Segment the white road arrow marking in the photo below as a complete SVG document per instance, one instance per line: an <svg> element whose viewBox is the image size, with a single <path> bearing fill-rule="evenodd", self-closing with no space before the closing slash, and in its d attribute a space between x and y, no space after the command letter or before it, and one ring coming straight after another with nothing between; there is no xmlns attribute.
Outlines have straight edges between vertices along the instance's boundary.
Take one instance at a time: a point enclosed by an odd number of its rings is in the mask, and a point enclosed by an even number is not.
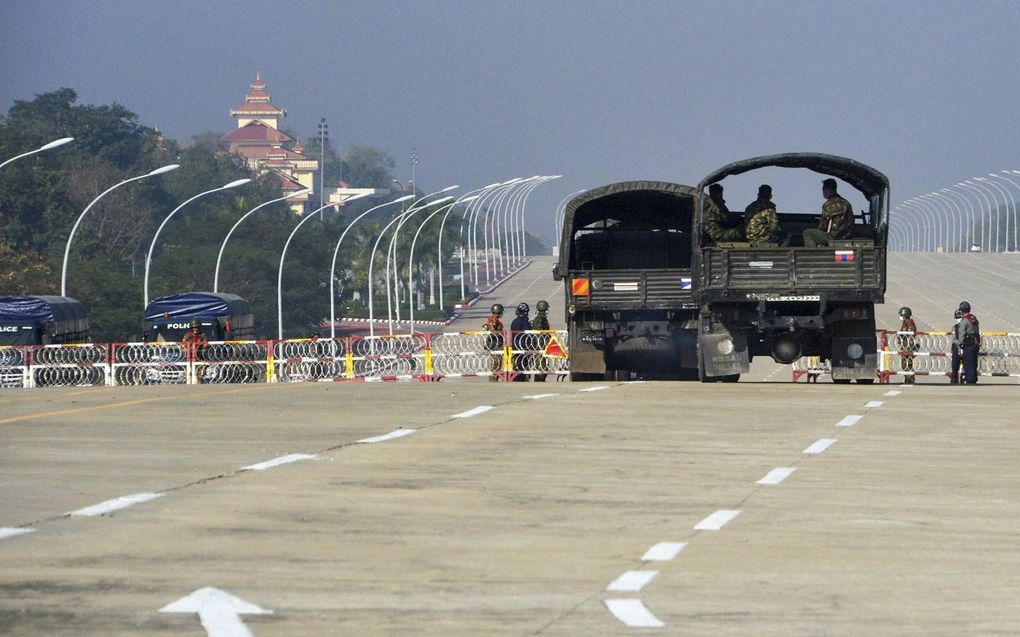
<svg viewBox="0 0 1020 637"><path fill-rule="evenodd" d="M252 637L252 634L240 619L240 614L272 614L272 610L267 610L221 590L211 587L206 587L197 590L189 595L167 605L160 609L160 613L197 613L201 623L209 637Z"/></svg>

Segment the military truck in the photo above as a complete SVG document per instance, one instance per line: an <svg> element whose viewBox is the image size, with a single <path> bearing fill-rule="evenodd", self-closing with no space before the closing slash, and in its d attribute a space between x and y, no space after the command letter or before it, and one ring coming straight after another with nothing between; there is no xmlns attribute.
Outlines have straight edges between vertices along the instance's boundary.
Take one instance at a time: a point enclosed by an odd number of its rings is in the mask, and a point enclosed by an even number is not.
<svg viewBox="0 0 1020 637"><path fill-rule="evenodd" d="M254 339L254 320L247 301L235 294L203 292L186 292L153 299L146 308L143 328L147 340L162 342L179 342L189 330L191 321L198 321L206 338L211 341L240 340Z"/></svg>
<svg viewBox="0 0 1020 637"><path fill-rule="evenodd" d="M814 153L794 153L753 158L729 164L711 173L699 183L694 235L697 240L693 261L695 276L693 298L698 307L699 375L706 381L746 372L754 356L766 355L781 363L791 363L806 355L829 360L834 383L872 383L876 377L877 363L874 304L883 302L886 285L886 242L888 234L889 181L881 172L849 158ZM804 229L818 227L819 213L779 214L781 228L795 239L789 248L772 245L753 247L746 243L713 244L703 232L704 210L708 187L731 176L771 167L806 169L840 180L859 191L868 202L868 209L856 214L852 237L824 247L804 247L796 244Z"/></svg>
<svg viewBox="0 0 1020 637"><path fill-rule="evenodd" d="M571 380L647 378L698 378L697 342L698 306L692 295L692 231L697 191L689 186L653 181L633 181L613 184L581 193L566 204L558 261L552 274L556 280L564 280Z"/></svg>
<svg viewBox="0 0 1020 637"><path fill-rule="evenodd" d="M84 307L76 300L70 297L52 296L0 296L0 346L19 346L85 343L88 339L88 319Z"/></svg>

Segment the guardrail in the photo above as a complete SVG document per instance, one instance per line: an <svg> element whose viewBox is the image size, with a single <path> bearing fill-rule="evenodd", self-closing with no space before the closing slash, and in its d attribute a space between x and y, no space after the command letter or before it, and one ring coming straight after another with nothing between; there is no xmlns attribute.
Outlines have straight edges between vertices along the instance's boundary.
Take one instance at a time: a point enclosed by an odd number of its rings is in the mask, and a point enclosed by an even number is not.
<svg viewBox="0 0 1020 637"><path fill-rule="evenodd" d="M492 333L488 331L342 338L212 342L198 346L174 342L160 342L0 347L0 388L22 388L76 386L120 386L166 384L223 384L285 382L396 381L435 381L452 377L490 376L504 381L568 374L565 330Z"/></svg>

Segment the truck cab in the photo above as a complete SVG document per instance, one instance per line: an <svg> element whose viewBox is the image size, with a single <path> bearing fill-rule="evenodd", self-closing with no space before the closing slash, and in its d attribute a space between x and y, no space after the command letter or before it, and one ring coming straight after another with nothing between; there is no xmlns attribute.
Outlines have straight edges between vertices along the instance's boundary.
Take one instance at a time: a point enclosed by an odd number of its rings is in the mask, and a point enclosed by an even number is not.
<svg viewBox="0 0 1020 637"><path fill-rule="evenodd" d="M612 184L585 192L572 199L565 208L561 240L554 278L565 282L566 321L568 328L571 380L646 378L680 378L696 375L697 363L695 343L697 307L692 295L692 233L696 192L692 187L665 182L637 181Z"/></svg>
<svg viewBox="0 0 1020 637"><path fill-rule="evenodd" d="M873 382L877 369L874 305L883 302L886 286L886 242L888 235L889 180L880 172L853 159L816 153L795 153L752 158L725 166L709 174L697 187L699 204L696 208L694 269L697 273L694 295L699 311L698 341L701 379L709 380L746 371L753 356L766 355L783 364L791 363L803 356L817 356L830 362L834 382ZM867 209L856 211L851 236L817 247L805 247L800 239L804 230L819 226L819 213L779 211L780 228L791 239L786 245L762 244L754 246L744 242L714 243L704 233L704 214L709 186L732 176L771 167L804 169L836 179L861 193L867 202ZM805 188L818 189L818 180L805 180Z"/></svg>

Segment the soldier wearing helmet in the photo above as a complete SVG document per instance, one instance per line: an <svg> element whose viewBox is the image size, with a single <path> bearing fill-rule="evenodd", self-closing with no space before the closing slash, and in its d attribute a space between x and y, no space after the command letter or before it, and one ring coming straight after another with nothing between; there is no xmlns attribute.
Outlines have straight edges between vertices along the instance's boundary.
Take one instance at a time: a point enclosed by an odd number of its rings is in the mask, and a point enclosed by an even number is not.
<svg viewBox="0 0 1020 637"><path fill-rule="evenodd" d="M551 330L547 314L549 307L548 301L541 300L536 303L536 316L531 323L533 329L540 331L547 331ZM540 334L538 337L538 348L544 352L550 338L548 334ZM547 370L547 361L544 355L538 359L539 368L543 371ZM534 375L534 382L544 382L547 375L544 373Z"/></svg>
<svg viewBox="0 0 1020 637"><path fill-rule="evenodd" d="M977 317L971 313L971 306L968 301L962 301L958 308L962 315L961 321L955 326L954 337L958 341L961 354L963 373L962 382L968 384L976 384L978 375L978 355L981 344L981 338L979 324Z"/></svg>
<svg viewBox="0 0 1020 637"><path fill-rule="evenodd" d="M899 314L902 320L899 330L898 339L899 347L901 354L901 370L904 375L904 384L915 384L914 365L914 352L917 351L916 326L910 307L900 307Z"/></svg>
<svg viewBox="0 0 1020 637"><path fill-rule="evenodd" d="M201 324L197 319L193 319L190 323L190 329L181 340L190 347L197 347L202 345L206 345L208 341L201 329Z"/></svg>
<svg viewBox="0 0 1020 637"><path fill-rule="evenodd" d="M525 332L531 331L532 327L529 317L530 309L527 303L522 302L517 305L515 313L516 315L511 324L510 328L513 340L513 350L527 350L529 338ZM524 371L524 365L525 357L518 353L513 356L512 362L514 371L518 373L512 378L516 382L524 382L528 380L528 377L520 372Z"/></svg>
<svg viewBox="0 0 1020 637"><path fill-rule="evenodd" d="M490 382L498 382L499 378L499 374L502 369L503 336L504 326L501 318L505 309L502 304L496 303L491 306L490 315L487 320L484 328L489 334L486 344L487 349L491 352L492 360L491 374L489 378Z"/></svg>

